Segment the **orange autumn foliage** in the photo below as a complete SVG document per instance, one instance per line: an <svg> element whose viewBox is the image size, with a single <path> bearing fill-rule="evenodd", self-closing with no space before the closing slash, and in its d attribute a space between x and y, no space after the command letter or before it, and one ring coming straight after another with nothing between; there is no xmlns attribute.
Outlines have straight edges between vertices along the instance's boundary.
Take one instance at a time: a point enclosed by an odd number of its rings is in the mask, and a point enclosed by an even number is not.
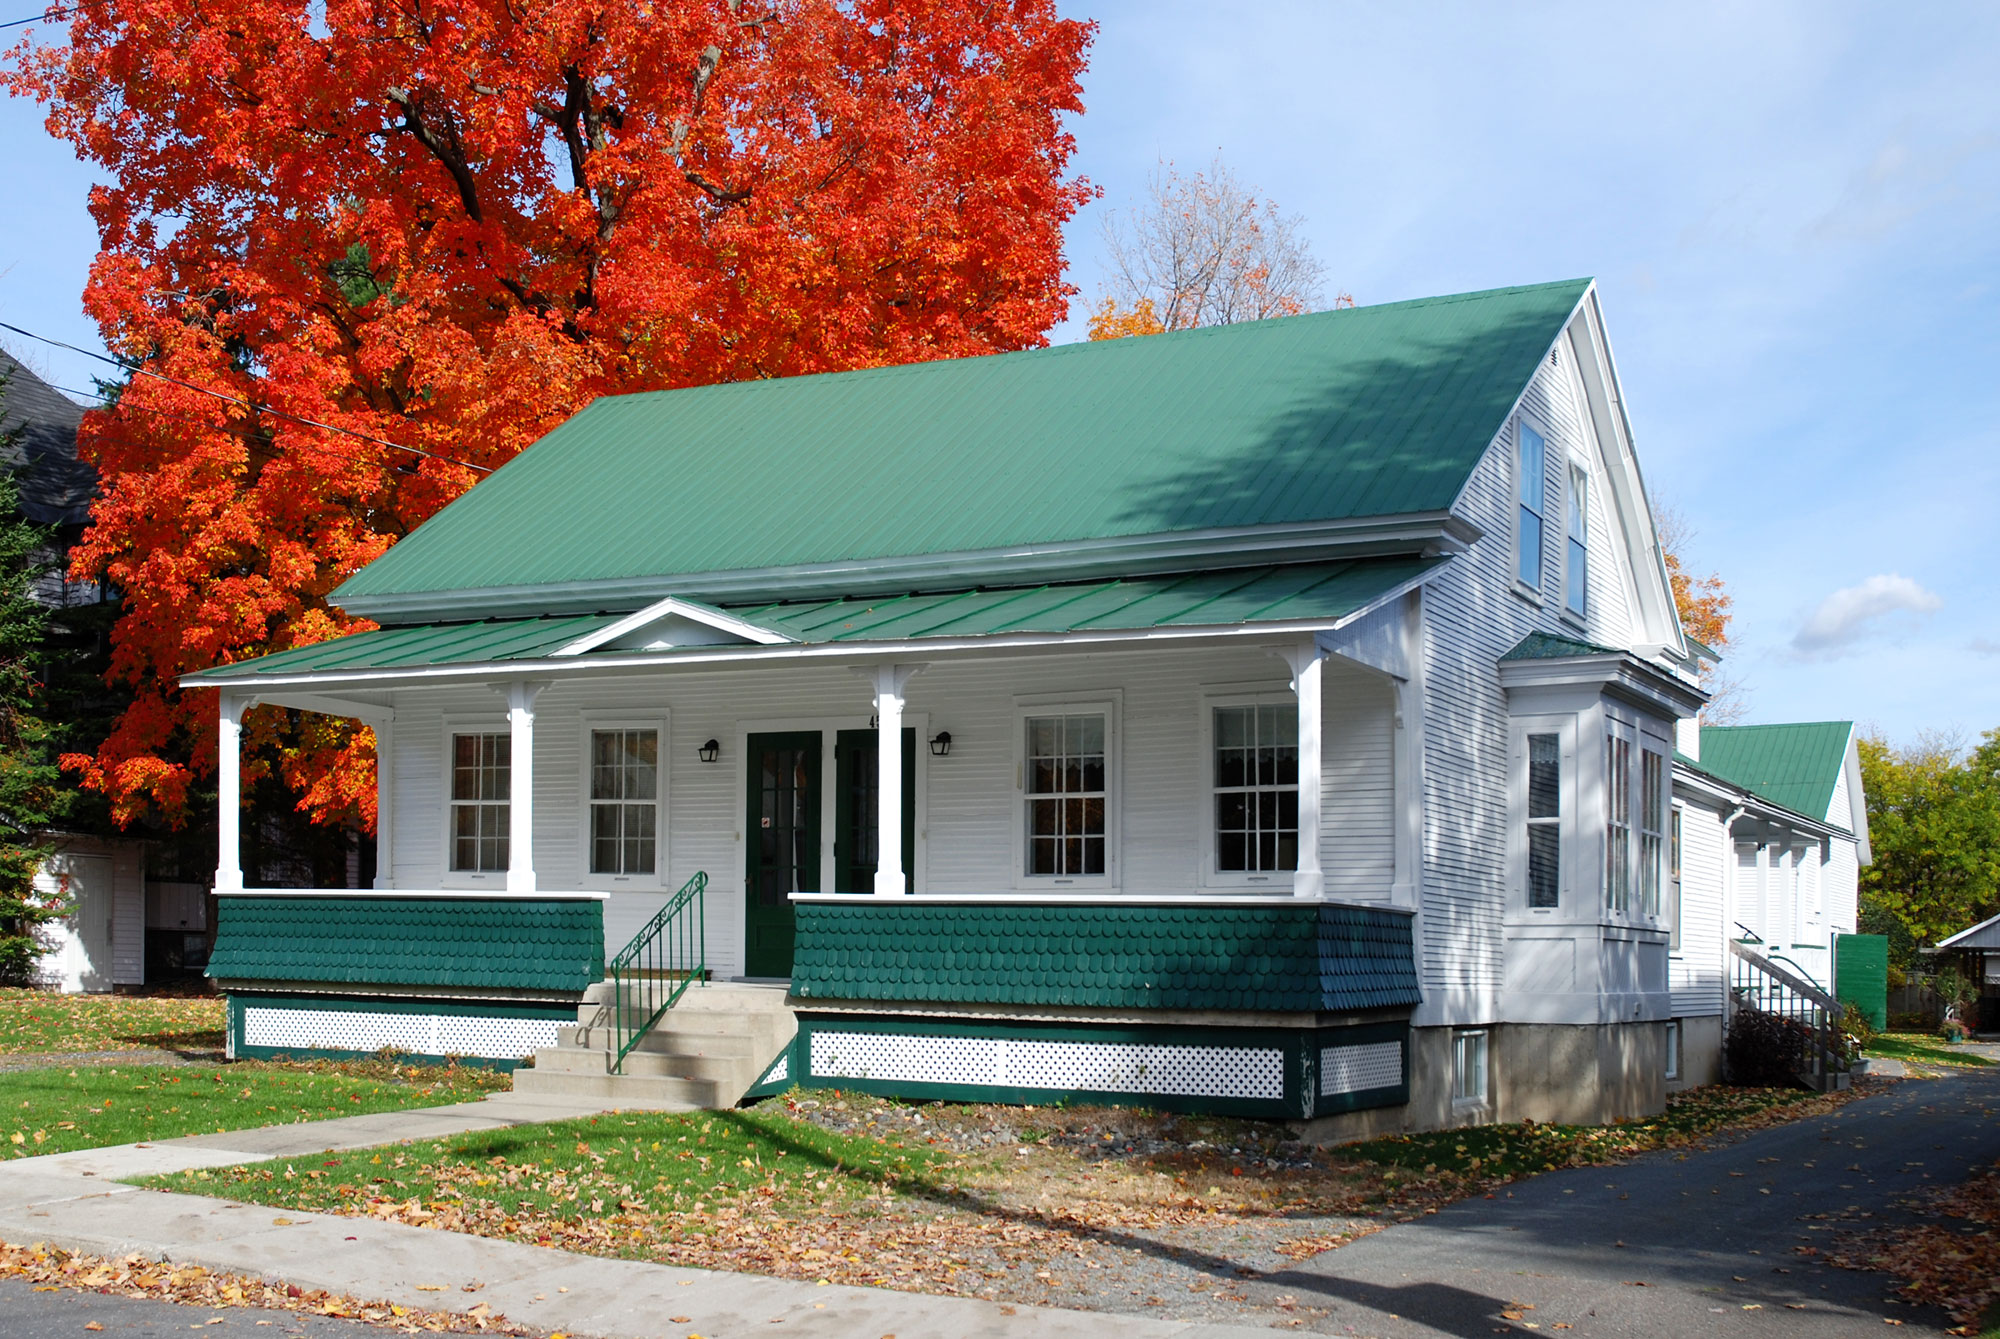
<svg viewBox="0 0 2000 1339"><path fill-rule="evenodd" d="M179 674L368 627L326 606L329 591L473 483L597 395L995 352L1037 345L1067 310L1060 229L1094 190L1067 172L1091 23L1060 19L1054 0L574 0L77 0L57 45L26 39L9 54L6 87L47 104L49 129L109 178L90 200L101 241L84 299L112 351L239 405L141 375L84 424L80 444L102 473L105 493L73 565L123 593L112 670L137 696L99 752L64 760L112 799L117 818L181 818L190 783L214 768L214 696L175 688ZM249 774L276 766L306 809L322 819L373 822L372 738L346 721L262 709L250 718ZM270 409L431 453L415 455L303 425Z"/></svg>
<svg viewBox="0 0 2000 1339"><path fill-rule="evenodd" d="M1095 341L1163 333L1166 328L1157 316L1151 299L1142 297L1130 308L1121 308L1115 299L1107 295L1089 318L1088 339Z"/></svg>

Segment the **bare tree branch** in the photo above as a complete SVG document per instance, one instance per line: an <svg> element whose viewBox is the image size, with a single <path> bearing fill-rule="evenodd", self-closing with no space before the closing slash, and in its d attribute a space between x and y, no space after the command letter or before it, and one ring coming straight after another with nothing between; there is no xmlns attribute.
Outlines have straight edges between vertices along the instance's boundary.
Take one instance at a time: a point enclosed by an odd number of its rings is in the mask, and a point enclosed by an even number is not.
<svg viewBox="0 0 2000 1339"><path fill-rule="evenodd" d="M1149 182L1149 204L1127 217L1108 214L1102 229L1113 272L1107 295L1120 306L1134 308L1146 301L1165 330L1227 324L1313 310L1320 301L1323 266L1310 253L1298 216L1287 217L1237 180L1218 155L1206 171L1184 178L1168 162L1157 166Z"/></svg>

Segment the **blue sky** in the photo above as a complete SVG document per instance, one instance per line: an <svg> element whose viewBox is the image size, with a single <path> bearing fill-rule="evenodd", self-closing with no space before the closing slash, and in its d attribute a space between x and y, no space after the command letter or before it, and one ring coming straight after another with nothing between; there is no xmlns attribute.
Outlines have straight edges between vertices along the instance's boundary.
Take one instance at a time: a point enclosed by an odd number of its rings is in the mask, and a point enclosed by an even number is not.
<svg viewBox="0 0 2000 1339"><path fill-rule="evenodd" d="M1258 6L1066 0L1069 13L1099 20L1076 164L1106 192L1070 229L1072 274L1088 300L1099 288L1101 210L1135 202L1158 160L1203 167L1219 150L1238 176L1298 215L1333 285L1366 303L1589 274L1598 277L1649 487L1691 522L1693 563L1722 572L1737 599L1737 644L1728 668L1747 683L1750 721L1856 717L1903 741L1926 729L1986 730L2000 717L2000 415L2000 6L1981 4L1372 5L1270 1ZM0 212L0 319L95 345L77 298L93 251L85 172L42 134L36 108L0 102L15 207ZM88 361L10 343L65 386L88 387Z"/></svg>

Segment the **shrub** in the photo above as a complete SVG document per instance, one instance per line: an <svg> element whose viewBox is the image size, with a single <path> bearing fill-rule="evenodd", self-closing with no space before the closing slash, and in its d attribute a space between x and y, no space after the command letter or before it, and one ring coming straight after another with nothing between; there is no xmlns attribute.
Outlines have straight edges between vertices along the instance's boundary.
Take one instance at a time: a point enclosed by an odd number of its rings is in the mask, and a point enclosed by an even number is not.
<svg viewBox="0 0 2000 1339"><path fill-rule="evenodd" d="M1778 1087L1794 1085L1812 1035L1809 1029L1799 1022L1746 1005L1739 1007L1731 1020L1724 1046L1724 1064L1730 1083L1747 1086Z"/></svg>
<svg viewBox="0 0 2000 1339"><path fill-rule="evenodd" d="M1846 1004L1840 1023L1840 1030L1850 1056L1857 1054L1876 1038L1877 1033L1869 1022L1866 1014L1852 1002Z"/></svg>

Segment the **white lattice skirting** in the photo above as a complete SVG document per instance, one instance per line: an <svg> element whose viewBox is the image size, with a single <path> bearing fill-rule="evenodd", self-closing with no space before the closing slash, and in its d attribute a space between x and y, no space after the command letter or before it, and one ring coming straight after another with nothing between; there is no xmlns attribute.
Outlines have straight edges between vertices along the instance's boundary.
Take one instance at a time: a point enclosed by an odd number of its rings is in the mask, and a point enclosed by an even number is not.
<svg viewBox="0 0 2000 1339"><path fill-rule="evenodd" d="M1277 1048L1237 1048L814 1031L810 1039L809 1066L813 1079L868 1079L897 1082L1072 1091L1281 1100L1284 1095L1284 1056Z"/></svg>
<svg viewBox="0 0 2000 1339"><path fill-rule="evenodd" d="M450 1055L507 1060L520 1059L557 1043L558 1019L544 1019L247 1006L244 1010L243 1044L294 1051L320 1049L369 1053L388 1047L420 1055Z"/></svg>
<svg viewBox="0 0 2000 1339"><path fill-rule="evenodd" d="M1327 1047L1321 1049L1319 1091L1322 1097L1399 1086L1403 1081L1403 1050L1398 1041Z"/></svg>

